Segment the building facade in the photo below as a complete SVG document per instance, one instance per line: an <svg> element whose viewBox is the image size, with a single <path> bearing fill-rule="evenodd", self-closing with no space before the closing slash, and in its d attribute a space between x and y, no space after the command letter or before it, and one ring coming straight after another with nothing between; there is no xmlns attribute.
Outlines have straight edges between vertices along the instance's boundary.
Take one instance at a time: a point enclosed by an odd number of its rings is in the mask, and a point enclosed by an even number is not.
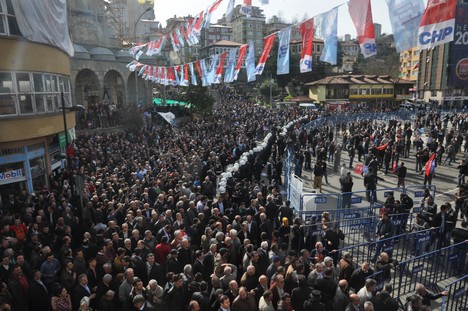
<svg viewBox="0 0 468 311"><path fill-rule="evenodd" d="M412 48L414 49L407 50L400 53L400 77L407 80L416 81L418 80L418 76L420 63L420 52L418 48Z"/></svg>
<svg viewBox="0 0 468 311"><path fill-rule="evenodd" d="M306 84L309 88L309 97L315 101L326 104L333 105L351 104L358 105L364 105L370 108L378 108L395 107L404 101L411 98L410 88L414 85L412 81L400 79L393 79L387 75L375 76L377 75L340 75L332 76Z"/></svg>
<svg viewBox="0 0 468 311"><path fill-rule="evenodd" d="M64 114L67 125L66 130L72 137L75 124L75 113L66 111L63 115L62 107L71 108L72 104L70 76L71 72L69 52L73 52L66 25L50 20L52 27L46 31L25 9L22 5L32 8L36 5L33 0L13 3L13 0L0 0L0 38L0 108L0 201L6 202L9 194L25 191L30 193L41 190L49 185L49 177L63 165L61 155L66 152ZM27 32L24 25L34 26L36 33L48 33L61 34L65 40L60 44L52 44L34 37L29 39L22 34ZM57 8L54 13L63 18L67 14L66 5Z"/></svg>

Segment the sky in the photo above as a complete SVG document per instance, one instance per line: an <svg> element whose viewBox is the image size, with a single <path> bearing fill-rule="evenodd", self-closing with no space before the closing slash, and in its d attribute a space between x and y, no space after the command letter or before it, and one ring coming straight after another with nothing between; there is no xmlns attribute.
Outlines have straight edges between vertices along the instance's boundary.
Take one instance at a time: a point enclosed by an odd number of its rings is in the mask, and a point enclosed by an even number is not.
<svg viewBox="0 0 468 311"><path fill-rule="evenodd" d="M252 5L261 7L264 11L267 20L274 15L280 16L290 23L292 20L302 21L306 15L309 18L325 12L337 6L340 6L338 16L338 37L348 33L354 38L356 32L351 20L347 9L346 0L269 0L269 5L261 5L261 0L252 0ZM172 0L167 1L161 0L154 0L155 13L156 19L165 26L167 19L176 16L196 15L216 1L212 0ZM371 0L374 23L378 23L382 25L382 33L392 33L391 25L389 18L387 5L385 0ZM226 12L228 0L224 0L218 8L212 19L212 24ZM242 0L236 0L236 5L242 3ZM423 0L426 5L428 0Z"/></svg>

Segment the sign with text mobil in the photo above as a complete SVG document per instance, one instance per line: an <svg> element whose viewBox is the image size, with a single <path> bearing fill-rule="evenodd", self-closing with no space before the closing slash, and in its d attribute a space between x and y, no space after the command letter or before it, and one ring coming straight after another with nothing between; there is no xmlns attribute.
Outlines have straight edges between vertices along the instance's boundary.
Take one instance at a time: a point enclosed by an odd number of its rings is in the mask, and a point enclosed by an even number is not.
<svg viewBox="0 0 468 311"><path fill-rule="evenodd" d="M453 87L462 88L468 86L468 3L461 3L457 5L455 20L454 40L451 45L451 79L450 83Z"/></svg>
<svg viewBox="0 0 468 311"><path fill-rule="evenodd" d="M418 33L418 47L420 50L427 49L443 44L448 43L454 40L455 12L457 0L429 0L425 11L421 21Z"/></svg>
<svg viewBox="0 0 468 311"><path fill-rule="evenodd" d="M20 177L24 176L23 175L22 169L18 169L16 170L12 170L4 172L0 172L0 181L12 179Z"/></svg>

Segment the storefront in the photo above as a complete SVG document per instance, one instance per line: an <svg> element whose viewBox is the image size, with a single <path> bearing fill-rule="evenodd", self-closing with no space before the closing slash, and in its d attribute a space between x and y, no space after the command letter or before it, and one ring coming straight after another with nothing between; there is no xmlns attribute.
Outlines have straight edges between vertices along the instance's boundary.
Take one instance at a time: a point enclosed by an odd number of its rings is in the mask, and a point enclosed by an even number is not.
<svg viewBox="0 0 468 311"><path fill-rule="evenodd" d="M2 199L2 202L6 202L10 193L16 194L25 189L29 193L41 190L48 185L48 178L46 166L46 156L44 142L31 145L17 148L6 149L0 150L0 191Z"/></svg>

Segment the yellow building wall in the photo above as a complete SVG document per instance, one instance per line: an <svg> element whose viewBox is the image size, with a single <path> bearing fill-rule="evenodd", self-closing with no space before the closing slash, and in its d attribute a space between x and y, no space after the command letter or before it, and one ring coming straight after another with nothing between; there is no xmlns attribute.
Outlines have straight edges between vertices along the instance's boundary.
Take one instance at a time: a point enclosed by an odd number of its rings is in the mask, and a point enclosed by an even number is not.
<svg viewBox="0 0 468 311"><path fill-rule="evenodd" d="M43 44L36 43L20 39L4 38L0 38L0 70L9 71L25 71L44 72L60 74L70 76L70 59L68 54L57 48Z"/></svg>
<svg viewBox="0 0 468 311"><path fill-rule="evenodd" d="M322 102L326 101L326 87L321 85L319 86L313 86L309 87L309 97L315 101Z"/></svg>
<svg viewBox="0 0 468 311"><path fill-rule="evenodd" d="M30 118L1 119L0 124L0 143L19 141L42 137L59 133L64 131L63 116L60 112L59 114L41 116L40 114ZM76 127L75 112L66 112L67 124L68 129Z"/></svg>

